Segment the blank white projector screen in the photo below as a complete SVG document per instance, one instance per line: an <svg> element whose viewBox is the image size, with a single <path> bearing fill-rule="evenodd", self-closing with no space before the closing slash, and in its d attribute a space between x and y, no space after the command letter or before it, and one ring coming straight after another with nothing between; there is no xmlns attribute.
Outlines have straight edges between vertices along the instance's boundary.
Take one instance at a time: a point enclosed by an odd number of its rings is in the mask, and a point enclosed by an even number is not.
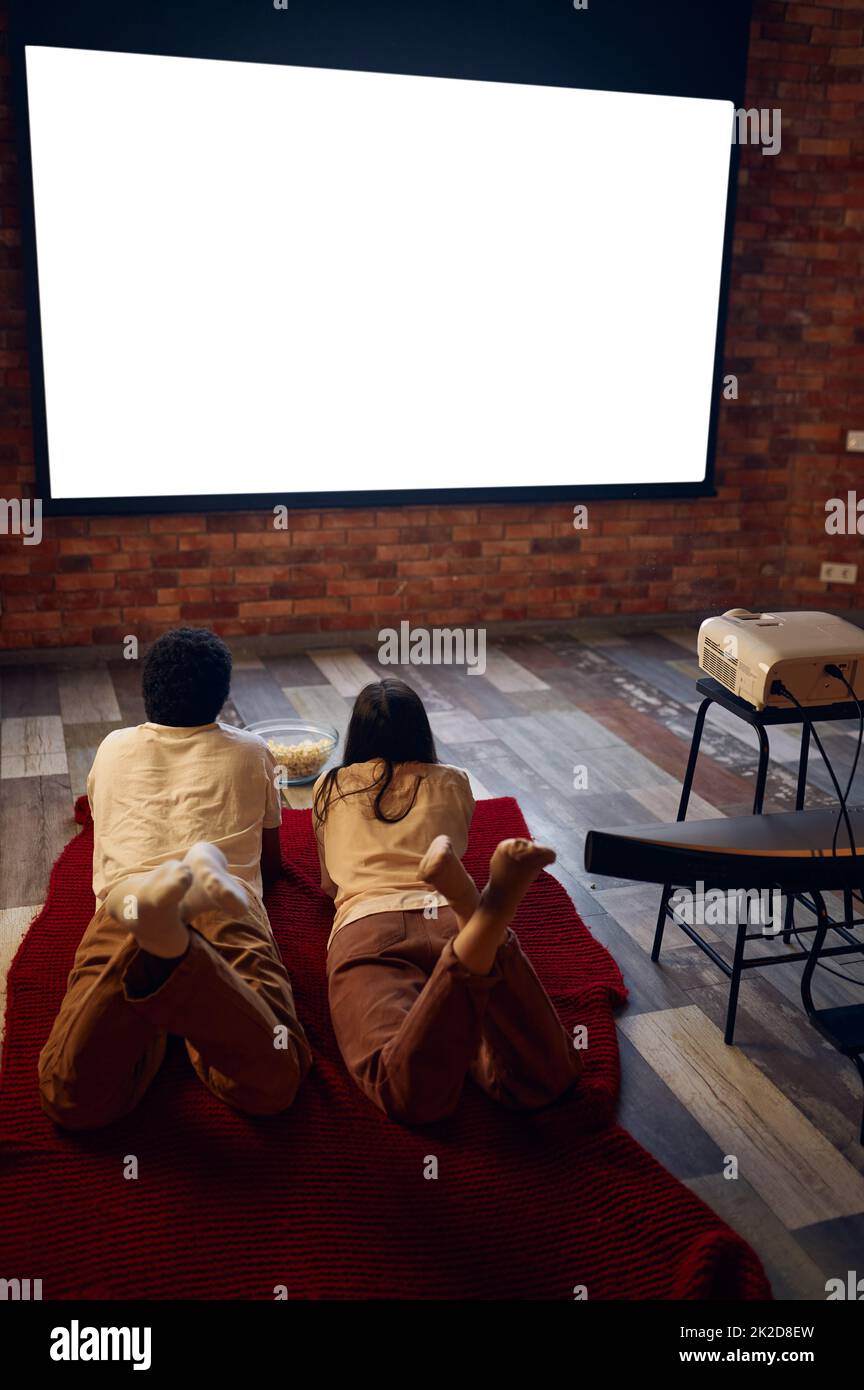
<svg viewBox="0 0 864 1390"><path fill-rule="evenodd" d="M694 483L705 479L733 114L729 101L30 46L26 55L51 496L74 499L278 493Z"/></svg>

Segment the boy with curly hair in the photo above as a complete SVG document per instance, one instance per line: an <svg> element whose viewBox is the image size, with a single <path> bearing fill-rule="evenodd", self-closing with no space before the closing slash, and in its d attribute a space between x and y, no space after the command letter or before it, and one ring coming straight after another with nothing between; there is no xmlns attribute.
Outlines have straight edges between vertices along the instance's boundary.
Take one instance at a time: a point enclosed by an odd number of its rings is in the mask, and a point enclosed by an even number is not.
<svg viewBox="0 0 864 1390"><path fill-rule="evenodd" d="M279 832L281 809L273 755L260 737L217 721L230 689L231 654L221 639L207 630L182 628L160 636L145 659L142 687L147 723L110 732L98 749L86 786L94 822L93 888L98 907L80 943L60 1010L38 1064L42 1107L59 1126L83 1130L107 1124L133 1110L162 1064L169 1034L181 1035L198 1076L213 1094L237 1109L255 1115L275 1114L290 1105L311 1063L311 1052L295 1011L291 985L273 938L261 895L281 871Z"/></svg>

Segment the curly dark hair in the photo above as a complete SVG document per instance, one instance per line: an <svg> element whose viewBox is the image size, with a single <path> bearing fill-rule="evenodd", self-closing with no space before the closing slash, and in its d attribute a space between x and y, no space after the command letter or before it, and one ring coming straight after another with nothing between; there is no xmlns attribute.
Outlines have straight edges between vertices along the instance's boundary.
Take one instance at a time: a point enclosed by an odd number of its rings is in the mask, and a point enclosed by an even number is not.
<svg viewBox="0 0 864 1390"><path fill-rule="evenodd" d="M214 722L228 697L232 667L231 651L217 635L206 629L178 628L163 634L152 646L145 661L142 678L142 693L148 722L175 727L190 727Z"/></svg>

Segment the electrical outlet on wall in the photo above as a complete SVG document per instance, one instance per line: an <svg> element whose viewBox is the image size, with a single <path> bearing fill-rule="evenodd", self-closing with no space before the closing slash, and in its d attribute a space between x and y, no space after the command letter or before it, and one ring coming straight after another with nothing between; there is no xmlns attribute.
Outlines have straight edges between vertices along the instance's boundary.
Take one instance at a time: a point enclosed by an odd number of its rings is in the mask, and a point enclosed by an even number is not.
<svg viewBox="0 0 864 1390"><path fill-rule="evenodd" d="M864 430L848 430L846 437L846 450L850 452L864 452Z"/></svg>
<svg viewBox="0 0 864 1390"><path fill-rule="evenodd" d="M820 581L827 583L855 584L857 578L857 565L851 564L823 563L820 569Z"/></svg>

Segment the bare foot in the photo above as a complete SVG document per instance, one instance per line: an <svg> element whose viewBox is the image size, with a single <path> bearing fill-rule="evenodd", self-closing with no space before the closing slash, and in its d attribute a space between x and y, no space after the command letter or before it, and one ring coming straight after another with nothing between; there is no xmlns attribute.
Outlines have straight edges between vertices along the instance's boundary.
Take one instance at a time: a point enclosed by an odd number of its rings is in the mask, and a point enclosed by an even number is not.
<svg viewBox="0 0 864 1390"><path fill-rule="evenodd" d="M433 840L420 863L418 872L421 880L428 883L446 897L462 928L476 910L480 896L475 884L456 855L448 836L440 835Z"/></svg>
<svg viewBox="0 0 864 1390"><path fill-rule="evenodd" d="M555 851L526 839L509 839L498 844L491 859L489 880L480 897L477 908L454 941L454 950L463 965L474 973L487 974L491 971L497 951L505 939L508 928L528 888L544 867L556 859Z"/></svg>
<svg viewBox="0 0 864 1390"><path fill-rule="evenodd" d="M497 908L509 912L512 918L527 889L544 867L556 860L555 851L532 840L518 838L502 841L497 845L490 862L490 878L483 895L483 902L490 906L493 901Z"/></svg>
<svg viewBox="0 0 864 1390"><path fill-rule="evenodd" d="M154 956L171 958L183 955L188 945L189 933L181 918L180 905L192 882L192 869L175 859L166 862L146 874L135 875L118 883L106 897L106 908L115 921L129 930L143 950Z"/></svg>
<svg viewBox="0 0 864 1390"><path fill-rule="evenodd" d="M206 842L197 842L184 857L183 864L191 870L192 883L181 905L182 918L187 922L199 914L208 911L219 910L233 917L241 916L248 909L248 898L241 884L229 871L226 858L219 848Z"/></svg>

